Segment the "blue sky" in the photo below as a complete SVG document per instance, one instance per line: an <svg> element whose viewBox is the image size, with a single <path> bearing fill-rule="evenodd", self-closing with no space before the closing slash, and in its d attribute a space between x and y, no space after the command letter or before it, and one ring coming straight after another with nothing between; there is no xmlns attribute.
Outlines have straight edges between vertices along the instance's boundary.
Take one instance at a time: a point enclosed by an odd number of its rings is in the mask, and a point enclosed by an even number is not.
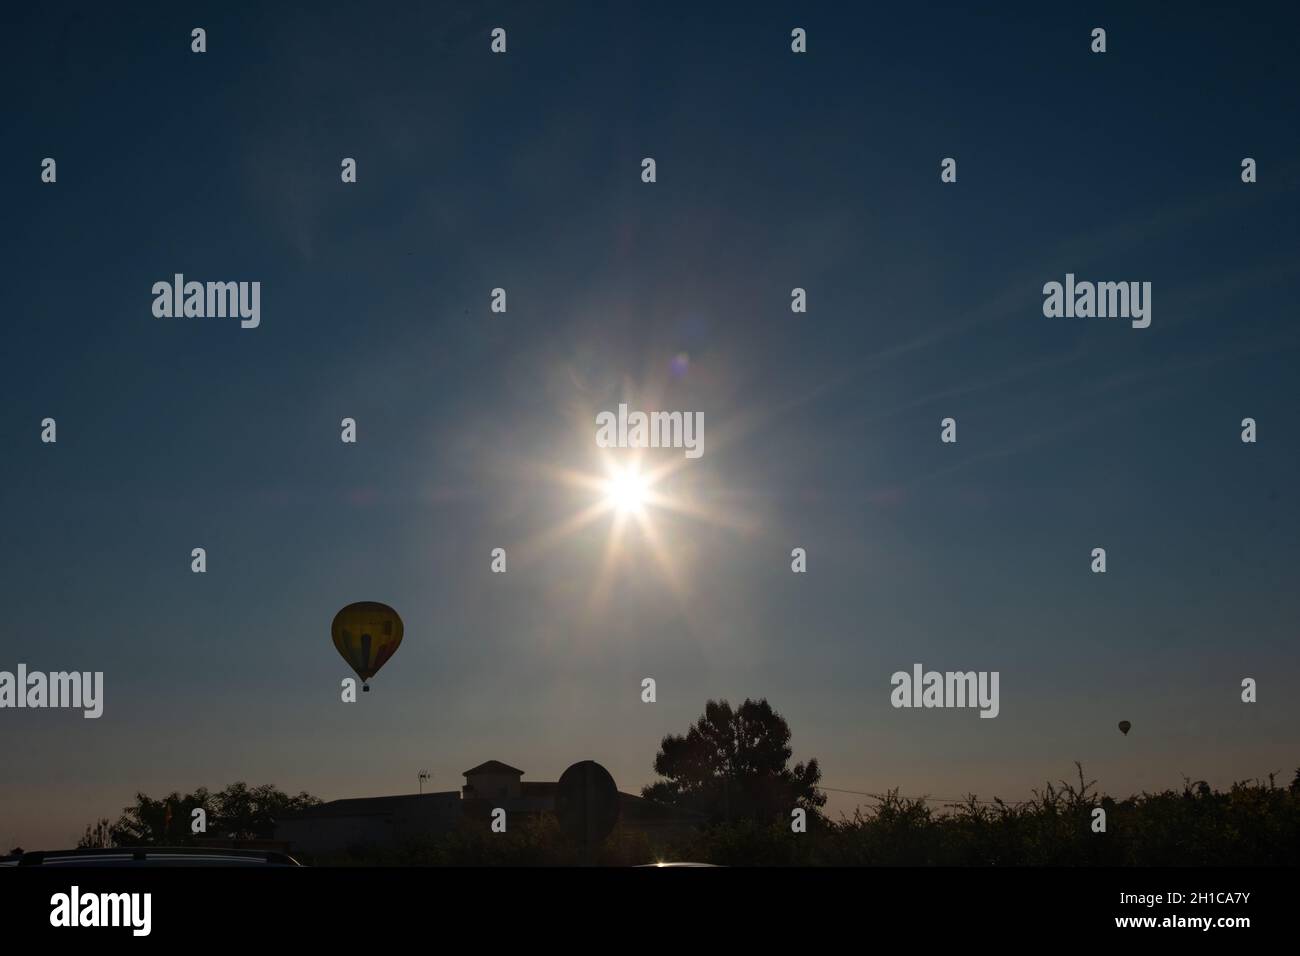
<svg viewBox="0 0 1300 956"><path fill-rule="evenodd" d="M710 697L766 696L792 723L796 759L820 758L828 787L1015 798L1082 763L1110 794L1295 771L1297 756L1297 447L1298 139L1293 14L1012 8L996 17L943 6L866 13L832 5L483 6L285 8L43 6L3 29L12 105L3 119L5 376L0 381L1 668L104 670L106 713L0 711L0 743L20 772L0 778L0 841L62 844L133 796L248 779L331 798L412 791L423 767L438 790L460 787L460 771L493 757L552 781L574 760L597 758L629 792L650 781L659 737L684 731ZM549 469L591 470L595 411L649 398L705 415L705 452L665 482L713 520L651 514L678 581L671 586L642 536L628 536L598 590L609 521L552 541L543 533L591 500L548 479ZM337 701L344 666L328 640L333 612L355 599L387 601L406 619L405 643L358 705ZM931 668L1001 671L1001 715L891 709L888 675L918 661ZM194 279L261 281L262 323L152 317L150 286L179 272ZM1043 318L1041 286L1065 276L1153 283L1153 322ZM1088 53L1091 27L1108 28L1109 53ZM492 547L513 555L507 575L488 573ZM508 29L509 53L488 53L491 27ZM808 29L809 54L789 53L791 27ZM1258 705L1238 701L1244 676L1260 680ZM191 27L207 28L209 53L189 53ZM958 419L958 444L939 444L942 417ZM339 442L341 417L358 420L359 444ZM341 157L358 158L358 183L339 182ZM790 313L791 287L808 289L809 313ZM43 417L58 419L58 445L38 441ZM58 159L58 184L38 181L44 156ZM1239 181L1243 156L1258 159L1259 183ZM944 156L958 159L958 183L938 182ZM508 314L487 310L495 286L508 289ZM1258 419L1259 443L1239 442L1244 416ZM809 573L789 572L794 546L808 549ZM1096 546L1108 549L1107 575L1087 570ZM208 549L209 572L189 573L195 546ZM640 182L642 157L656 157L659 182ZM658 681L658 703L639 701L643 676Z"/></svg>

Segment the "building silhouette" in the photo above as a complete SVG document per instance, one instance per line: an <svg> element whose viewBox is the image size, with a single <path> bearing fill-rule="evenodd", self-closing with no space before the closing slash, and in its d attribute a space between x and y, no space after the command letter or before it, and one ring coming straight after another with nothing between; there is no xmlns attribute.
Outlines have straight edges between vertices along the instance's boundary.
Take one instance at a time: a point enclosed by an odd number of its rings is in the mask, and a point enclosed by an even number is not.
<svg viewBox="0 0 1300 956"><path fill-rule="evenodd" d="M393 849L413 841L442 836L461 826L489 828L493 809L505 809L509 826L554 810L558 782L523 782L525 772L497 760L489 760L464 772L465 784L461 791L340 799L290 813L276 821L275 840L288 845L290 852L310 857L355 851ZM620 825L626 829L665 836L695 829L704 821L701 815L619 792Z"/></svg>

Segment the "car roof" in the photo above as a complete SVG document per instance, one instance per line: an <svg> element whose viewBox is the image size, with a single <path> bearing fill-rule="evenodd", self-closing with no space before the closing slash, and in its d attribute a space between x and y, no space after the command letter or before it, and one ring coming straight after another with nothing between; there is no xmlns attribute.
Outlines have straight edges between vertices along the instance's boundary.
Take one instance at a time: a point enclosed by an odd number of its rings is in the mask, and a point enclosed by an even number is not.
<svg viewBox="0 0 1300 956"><path fill-rule="evenodd" d="M276 851L206 847L114 847L110 848L84 848L48 851L29 851L17 856L0 860L0 865L19 866L125 867L157 866L300 866L297 860L285 853Z"/></svg>

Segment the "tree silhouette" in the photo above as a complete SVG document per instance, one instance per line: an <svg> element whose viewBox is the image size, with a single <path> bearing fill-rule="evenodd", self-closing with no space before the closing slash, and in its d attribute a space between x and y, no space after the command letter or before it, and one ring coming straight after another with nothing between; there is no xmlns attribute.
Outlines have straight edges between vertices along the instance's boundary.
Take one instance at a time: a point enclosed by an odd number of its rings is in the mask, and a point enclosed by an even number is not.
<svg viewBox="0 0 1300 956"><path fill-rule="evenodd" d="M303 791L293 797L271 785L250 787L241 780L215 795L213 808L209 817L209 830L222 836L237 839L269 838L273 836L276 818L287 811L294 811L322 803L319 799Z"/></svg>
<svg viewBox="0 0 1300 956"><path fill-rule="evenodd" d="M159 800L137 792L135 803L125 809L117 821L109 827L109 846L151 846L182 845L191 841L190 821L192 809L203 808L211 815L212 797L204 787L183 796L175 791ZM101 835L89 831L87 836L93 839Z"/></svg>
<svg viewBox="0 0 1300 956"><path fill-rule="evenodd" d="M320 799L304 792L292 797L270 785L250 787L241 780L214 794L202 787L185 796L175 791L159 800L137 792L135 803L126 808L115 824L105 819L87 827L79 846L173 846L189 844L205 838L244 839L269 838L273 836L276 818L283 813L319 804ZM191 831L194 809L203 809L207 819L206 831L197 835Z"/></svg>
<svg viewBox="0 0 1300 956"><path fill-rule="evenodd" d="M747 699L735 710L726 700L707 702L703 716L691 726L685 736L666 735L655 758L654 770L666 779L642 788L644 798L703 813L713 822L748 820L767 822L790 819L791 811L798 806L817 819L827 796L816 788L821 776L816 758L789 768L791 731L786 721L766 700Z"/></svg>

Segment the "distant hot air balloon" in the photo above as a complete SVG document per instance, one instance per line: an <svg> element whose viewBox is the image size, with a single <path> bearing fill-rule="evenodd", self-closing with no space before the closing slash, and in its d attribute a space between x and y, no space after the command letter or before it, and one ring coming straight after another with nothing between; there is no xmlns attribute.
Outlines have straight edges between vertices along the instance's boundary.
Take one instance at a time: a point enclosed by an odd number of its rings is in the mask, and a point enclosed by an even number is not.
<svg viewBox="0 0 1300 956"><path fill-rule="evenodd" d="M1125 735L1127 735L1131 727L1131 722L1127 720L1123 720L1119 722L1118 726L1121 732Z"/></svg>
<svg viewBox="0 0 1300 956"><path fill-rule="evenodd" d="M342 608L333 619L331 630L334 645L340 654L363 681L363 691L369 691L368 681L394 654L401 642L404 628L401 618L393 608L378 602L357 602Z"/></svg>

